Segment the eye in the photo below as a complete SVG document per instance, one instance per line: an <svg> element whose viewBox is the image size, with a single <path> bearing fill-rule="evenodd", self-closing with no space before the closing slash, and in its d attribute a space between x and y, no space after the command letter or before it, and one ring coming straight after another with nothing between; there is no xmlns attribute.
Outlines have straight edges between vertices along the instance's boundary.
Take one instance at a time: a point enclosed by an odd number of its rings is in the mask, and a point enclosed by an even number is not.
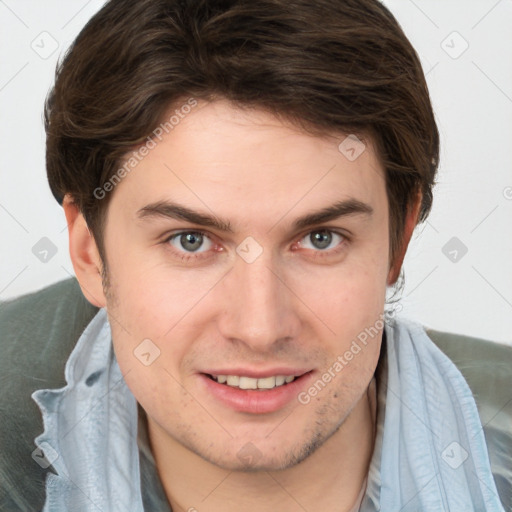
<svg viewBox="0 0 512 512"><path fill-rule="evenodd" d="M316 250L319 251L326 251L330 249L334 249L339 245L347 238L340 234L327 229L322 229L309 232L308 234L299 241L299 245L303 248Z"/></svg>
<svg viewBox="0 0 512 512"><path fill-rule="evenodd" d="M211 249L213 243L204 233L197 231L187 231L173 234L166 240L170 245L179 252L192 253L205 252Z"/></svg>

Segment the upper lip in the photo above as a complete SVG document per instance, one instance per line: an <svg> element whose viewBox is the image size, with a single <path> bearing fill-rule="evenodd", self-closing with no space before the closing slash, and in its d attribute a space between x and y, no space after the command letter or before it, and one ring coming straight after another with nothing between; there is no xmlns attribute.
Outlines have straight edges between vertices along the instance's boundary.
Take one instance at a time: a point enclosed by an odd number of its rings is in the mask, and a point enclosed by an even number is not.
<svg viewBox="0 0 512 512"><path fill-rule="evenodd" d="M274 376L300 376L311 371L311 369L277 367L270 369L257 369L241 368L219 369L205 370L203 373L210 375L225 375L244 376L252 378L264 378Z"/></svg>

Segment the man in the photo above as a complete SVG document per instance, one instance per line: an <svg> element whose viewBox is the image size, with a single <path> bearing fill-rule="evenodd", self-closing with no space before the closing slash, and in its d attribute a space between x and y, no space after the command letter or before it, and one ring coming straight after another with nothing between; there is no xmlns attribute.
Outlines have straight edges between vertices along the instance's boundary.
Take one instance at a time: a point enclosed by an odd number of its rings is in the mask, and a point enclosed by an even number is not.
<svg viewBox="0 0 512 512"><path fill-rule="evenodd" d="M68 282L50 319L63 352L58 373L46 351L55 351L54 333L42 335L38 374L66 376L60 386L38 385L31 395L42 419L30 462L48 470L25 496L9 476L5 501L12 507L51 510L296 511L503 510L491 468L482 425L471 390L454 363L435 346L420 325L395 318L396 309L385 314L386 292L396 284L413 228L429 214L440 142L419 58L388 10L376 1L230 1L126 0L108 2L82 31L61 64L46 105L47 167L50 185L68 220L71 258L82 294L98 311L82 305ZM4 310L19 317L21 304L7 304ZM28 357L17 366L27 373ZM504 502L510 488L502 484Z"/></svg>

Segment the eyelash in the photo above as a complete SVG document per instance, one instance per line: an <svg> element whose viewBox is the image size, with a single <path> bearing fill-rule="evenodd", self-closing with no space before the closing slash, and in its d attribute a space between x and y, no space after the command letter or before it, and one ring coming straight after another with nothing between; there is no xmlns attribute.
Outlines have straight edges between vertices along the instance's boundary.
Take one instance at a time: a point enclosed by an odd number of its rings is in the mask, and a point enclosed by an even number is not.
<svg viewBox="0 0 512 512"><path fill-rule="evenodd" d="M202 260L211 256L207 253L211 251L197 252L181 252L174 249L169 242L174 239L184 234L198 234L209 239L214 245L215 243L207 232L200 230L181 230L183 231L176 232L166 237L162 242L170 249L172 253L178 256L182 262L193 260ZM343 239L334 249L326 250L313 250L314 259L329 257L336 255L344 250L346 245L350 242L350 238L346 234L333 229L321 227L310 231L301 236L295 244L301 241L308 236L314 233L325 231L332 234L342 237Z"/></svg>

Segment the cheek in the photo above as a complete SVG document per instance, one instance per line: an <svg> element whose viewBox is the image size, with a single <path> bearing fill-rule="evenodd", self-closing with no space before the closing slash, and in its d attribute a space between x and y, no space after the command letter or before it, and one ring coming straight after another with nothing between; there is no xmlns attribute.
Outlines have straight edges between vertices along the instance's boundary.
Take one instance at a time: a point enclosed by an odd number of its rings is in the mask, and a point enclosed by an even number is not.
<svg viewBox="0 0 512 512"><path fill-rule="evenodd" d="M199 299L198 295L201 291L199 286L192 287L191 276L174 272L162 265L154 265L146 258L133 254L125 258L118 258L118 264L111 266L110 281L112 285L112 304L115 308L115 314L119 316L120 321L130 333L137 337L160 338L173 328L186 313Z"/></svg>
<svg viewBox="0 0 512 512"><path fill-rule="evenodd" d="M368 259L358 261L355 258L335 268L316 269L312 272L305 273L300 279L296 279L291 287L319 319L324 321L327 326L338 335L356 330L374 323L376 318L382 313L384 307L386 290L387 266ZM290 283L294 278L290 276Z"/></svg>
<svg viewBox="0 0 512 512"><path fill-rule="evenodd" d="M183 410L192 399L181 384L186 380L187 374L183 367L183 362L189 348L177 331L172 343L150 333L161 330L157 329L148 322L139 321L131 324L136 330L127 331L119 325L124 317L118 316L120 312L116 310L111 315L109 311L114 351L121 371L128 386L137 400L148 410L163 406L169 415L174 410Z"/></svg>
<svg viewBox="0 0 512 512"><path fill-rule="evenodd" d="M311 339L318 339L325 354L325 371L331 373L325 378L332 379L332 384L327 387L341 399L343 403L350 403L358 397L371 378L378 360L384 324L382 320L386 293L387 260L381 260L375 255L370 257L353 259L335 269L324 269L308 275L297 284L297 295L302 297L311 310L306 325L314 326ZM323 394L317 399L322 402L327 396Z"/></svg>
<svg viewBox="0 0 512 512"><path fill-rule="evenodd" d="M143 260L137 261L132 257L126 259L111 272L110 279L112 286L107 308L109 314L115 352L123 374L127 373L126 380L136 397L153 397L150 401L159 399L162 387L166 389L175 388L177 382L183 382L191 371L184 362L194 342L201 337L204 325L198 315L198 311L203 311L201 299L209 288L209 279L196 280L191 273L181 272L172 272L167 268L149 265ZM156 358L149 367L144 365L142 353L150 353L150 359ZM180 393L179 386L175 391L178 397ZM139 271L133 272L133 267Z"/></svg>
<svg viewBox="0 0 512 512"><path fill-rule="evenodd" d="M109 274L110 288L107 303L107 310L112 331L113 344L117 360L129 386L134 390L144 389L144 393L156 394L155 379L163 379L161 361L166 360L165 368L173 375L177 373L177 368L169 365L169 361L179 361L183 356L184 347L180 344L168 345L164 344L164 334L172 330L179 313L179 300L170 300L168 288L164 282L151 278L151 273L132 257L126 259L120 264L111 267Z"/></svg>

